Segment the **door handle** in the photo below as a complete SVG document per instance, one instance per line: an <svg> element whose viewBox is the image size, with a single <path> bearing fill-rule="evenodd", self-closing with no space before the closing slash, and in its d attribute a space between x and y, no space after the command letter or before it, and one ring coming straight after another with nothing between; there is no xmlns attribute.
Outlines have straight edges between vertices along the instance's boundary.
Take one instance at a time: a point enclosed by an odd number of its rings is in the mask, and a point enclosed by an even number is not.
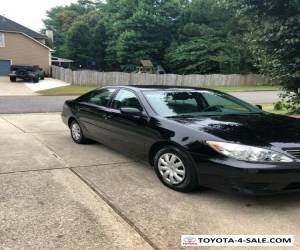
<svg viewBox="0 0 300 250"><path fill-rule="evenodd" d="M79 106L78 111L90 111L90 108L86 107L80 107Z"/></svg>

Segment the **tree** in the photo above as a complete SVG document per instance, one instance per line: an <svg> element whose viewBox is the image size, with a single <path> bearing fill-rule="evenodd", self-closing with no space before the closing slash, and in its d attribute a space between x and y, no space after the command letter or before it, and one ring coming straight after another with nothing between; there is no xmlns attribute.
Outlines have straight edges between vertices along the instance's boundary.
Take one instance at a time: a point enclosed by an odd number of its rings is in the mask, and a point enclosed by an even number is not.
<svg viewBox="0 0 300 250"><path fill-rule="evenodd" d="M47 11L47 18L43 20L46 29L51 29L54 34L54 43L53 45L55 50L55 54L61 56L67 56L68 52L65 46L66 40L66 33L70 28L75 20L80 16L90 12L96 8L96 4L94 2L86 0L80 0L76 3L71 4L68 6L61 6L55 7Z"/></svg>
<svg viewBox="0 0 300 250"><path fill-rule="evenodd" d="M104 10L109 20L107 24L108 36L108 44L106 61L110 68L115 68L121 65L139 64L141 59L149 59L156 63L162 63L164 57L165 51L169 46L173 38L173 35L176 31L176 19L178 18L180 11L180 5L178 1L174 0L162 0L158 1L140 0L122 0L120 1L112 0L107 2Z"/></svg>
<svg viewBox="0 0 300 250"><path fill-rule="evenodd" d="M83 66L87 66L88 64L92 59L91 52L92 54L90 43L92 37L91 34L89 27L86 23L80 20L74 23L67 33L66 46L68 49L68 56L74 60L79 64L82 64Z"/></svg>
<svg viewBox="0 0 300 250"><path fill-rule="evenodd" d="M141 59L150 59L155 64L162 64L168 71L176 73L247 73L255 70L244 36L249 30L249 20L243 16L237 17L235 12L219 1L211 0L120 0L95 1L82 0L68 6L52 8L48 13L48 17L44 22L46 27L54 30L54 44L56 51L56 55L69 57L84 67L88 67L92 64L101 70L118 70L125 68L134 70L135 65L139 65Z"/></svg>
<svg viewBox="0 0 300 250"><path fill-rule="evenodd" d="M66 38L65 47L67 52L67 56L75 60L77 65L87 68L99 69L104 70L105 68L106 42L107 44L106 29L106 25L101 13L98 11L92 11L87 14L79 17L73 23L66 33Z"/></svg>
<svg viewBox="0 0 300 250"><path fill-rule="evenodd" d="M247 19L239 19L235 17L235 12L224 5L220 5L216 0L194 0L188 4L182 13L181 20L181 26L178 30L178 40L170 48L166 57L166 61L170 62L170 68L175 71L185 74L190 73L247 73L254 70L252 66L252 59L242 36L249 30Z"/></svg>
<svg viewBox="0 0 300 250"><path fill-rule="evenodd" d="M291 112L300 112L300 29L300 0L240 0L233 3L239 8L241 14L249 16L252 20L253 25L252 30L248 37L254 57L256 58L256 62L261 72L272 77L277 80L283 85L286 92L284 96Z"/></svg>

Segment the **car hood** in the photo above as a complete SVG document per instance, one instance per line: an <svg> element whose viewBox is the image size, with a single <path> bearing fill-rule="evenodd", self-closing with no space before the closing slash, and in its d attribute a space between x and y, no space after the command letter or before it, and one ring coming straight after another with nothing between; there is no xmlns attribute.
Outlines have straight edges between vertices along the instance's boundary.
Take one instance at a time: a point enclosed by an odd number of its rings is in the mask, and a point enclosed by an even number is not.
<svg viewBox="0 0 300 250"><path fill-rule="evenodd" d="M215 116L191 118L171 118L175 121L195 130L198 130L209 134L219 139L235 143L258 146L274 146L283 148L284 147L300 147L300 120L284 116L265 113L259 113L261 114L229 115Z"/></svg>

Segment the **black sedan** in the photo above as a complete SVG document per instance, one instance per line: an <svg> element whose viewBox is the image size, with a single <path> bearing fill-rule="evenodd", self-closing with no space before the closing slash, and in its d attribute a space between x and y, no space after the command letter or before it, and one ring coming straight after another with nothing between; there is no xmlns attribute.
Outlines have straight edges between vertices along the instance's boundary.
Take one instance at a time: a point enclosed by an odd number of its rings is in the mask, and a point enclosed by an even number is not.
<svg viewBox="0 0 300 250"><path fill-rule="evenodd" d="M253 106L227 94L207 89L148 86L121 86L96 89L74 100L65 101L62 116L63 120L70 128L72 139L79 144L85 143L89 140L94 140L133 156L145 159L153 166L158 177L164 185L178 191L190 191L199 186L208 187L224 191L232 191L253 194L265 194L277 192L300 191L300 123L297 119L272 114L262 111L259 107Z"/></svg>

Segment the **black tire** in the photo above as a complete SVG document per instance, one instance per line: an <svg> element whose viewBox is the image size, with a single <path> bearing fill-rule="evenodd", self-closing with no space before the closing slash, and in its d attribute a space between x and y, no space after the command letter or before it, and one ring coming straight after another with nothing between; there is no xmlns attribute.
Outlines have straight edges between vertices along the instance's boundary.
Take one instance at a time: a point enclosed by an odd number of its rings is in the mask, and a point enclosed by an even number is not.
<svg viewBox="0 0 300 250"><path fill-rule="evenodd" d="M156 174L162 183L166 186L174 190L181 192L190 192L194 190L198 187L198 183L196 170L193 162L190 158L185 152L174 146L167 146L158 151L154 159L154 167ZM183 164L183 168L185 172L184 178L181 182L177 184L173 184L164 179L159 168L159 161L162 156L166 155L167 154L175 155Z"/></svg>
<svg viewBox="0 0 300 250"><path fill-rule="evenodd" d="M10 79L11 82L16 82L16 77L11 76Z"/></svg>
<svg viewBox="0 0 300 250"><path fill-rule="evenodd" d="M74 142L78 144L84 144L88 141L87 140L82 131L80 124L75 120L73 120L70 125L70 131L71 137ZM78 131L79 132L79 136L76 136L74 130Z"/></svg>
<svg viewBox="0 0 300 250"><path fill-rule="evenodd" d="M38 83L39 81L39 77L34 77L33 80L34 83Z"/></svg>
<svg viewBox="0 0 300 250"><path fill-rule="evenodd" d="M42 80L44 80L45 76L43 75L39 78Z"/></svg>

